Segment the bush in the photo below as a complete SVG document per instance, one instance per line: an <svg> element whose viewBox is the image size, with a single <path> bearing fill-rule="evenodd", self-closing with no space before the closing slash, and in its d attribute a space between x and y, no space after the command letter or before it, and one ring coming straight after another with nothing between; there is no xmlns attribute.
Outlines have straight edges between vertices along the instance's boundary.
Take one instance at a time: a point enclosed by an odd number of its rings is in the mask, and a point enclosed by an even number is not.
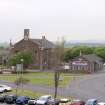
<svg viewBox="0 0 105 105"><path fill-rule="evenodd" d="M27 68L30 63L31 65L32 61L33 63L32 54L28 52L20 52L22 53L18 53L12 56L9 60L9 65L12 66L16 66L16 64L21 64L21 62L24 66L24 68ZM20 60L23 59L23 61Z"/></svg>

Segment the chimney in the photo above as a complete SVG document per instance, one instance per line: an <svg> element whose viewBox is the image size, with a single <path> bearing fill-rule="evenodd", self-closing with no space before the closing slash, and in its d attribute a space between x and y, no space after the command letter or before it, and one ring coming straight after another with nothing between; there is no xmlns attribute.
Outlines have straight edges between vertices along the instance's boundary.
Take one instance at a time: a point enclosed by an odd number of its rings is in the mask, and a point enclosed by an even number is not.
<svg viewBox="0 0 105 105"><path fill-rule="evenodd" d="M42 47L45 47L46 45L46 40L45 36L42 36Z"/></svg>
<svg viewBox="0 0 105 105"><path fill-rule="evenodd" d="M12 42L10 38L10 43L9 44L11 48L12 46Z"/></svg>
<svg viewBox="0 0 105 105"><path fill-rule="evenodd" d="M24 40L28 40L29 38L30 33L30 29L24 29Z"/></svg>
<svg viewBox="0 0 105 105"><path fill-rule="evenodd" d="M42 36L42 39L45 39L45 36Z"/></svg>

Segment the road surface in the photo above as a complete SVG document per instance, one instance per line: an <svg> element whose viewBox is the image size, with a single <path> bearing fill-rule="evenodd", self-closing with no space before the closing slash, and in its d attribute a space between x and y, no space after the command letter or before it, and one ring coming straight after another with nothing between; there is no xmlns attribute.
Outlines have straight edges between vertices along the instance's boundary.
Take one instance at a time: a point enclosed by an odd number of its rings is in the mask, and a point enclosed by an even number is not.
<svg viewBox="0 0 105 105"><path fill-rule="evenodd" d="M59 88L58 91L58 95L64 96L67 97L71 96L78 99L86 100L90 98L95 98L100 100L98 101L104 101L105 103L105 72L101 72L103 73L99 73L88 75L86 75L81 78L78 78L72 81L73 82L66 87L64 88ZM50 87L38 85L26 84L25 86L24 84L24 89L32 90L36 92L41 92L47 94L54 94L54 87ZM14 89L16 86L14 84L6 81L1 80L3 81L0 81L1 84L6 84L13 87Z"/></svg>

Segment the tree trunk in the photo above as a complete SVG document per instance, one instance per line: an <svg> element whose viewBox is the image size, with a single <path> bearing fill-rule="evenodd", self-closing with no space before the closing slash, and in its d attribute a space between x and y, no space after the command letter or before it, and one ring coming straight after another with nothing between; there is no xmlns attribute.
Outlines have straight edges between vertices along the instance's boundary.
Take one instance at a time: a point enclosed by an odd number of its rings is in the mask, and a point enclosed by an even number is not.
<svg viewBox="0 0 105 105"><path fill-rule="evenodd" d="M59 76L59 74L56 70L55 73L55 91L54 98L57 98L57 94L58 90L57 92L58 88Z"/></svg>

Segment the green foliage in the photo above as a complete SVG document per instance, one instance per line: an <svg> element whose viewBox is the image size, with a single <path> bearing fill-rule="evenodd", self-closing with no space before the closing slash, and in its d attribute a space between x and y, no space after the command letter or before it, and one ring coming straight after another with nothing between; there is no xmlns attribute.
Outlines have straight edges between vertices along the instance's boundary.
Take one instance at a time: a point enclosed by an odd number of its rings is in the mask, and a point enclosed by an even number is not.
<svg viewBox="0 0 105 105"><path fill-rule="evenodd" d="M74 47L70 49L65 51L64 58L64 59L66 62L80 55L80 50L81 52L81 53L85 55L90 54L95 54L103 59L104 62L105 60L105 47L88 47L86 46L82 47L80 46L76 46L78 47Z"/></svg>
<svg viewBox="0 0 105 105"><path fill-rule="evenodd" d="M2 46L0 46L0 50L4 49L4 47Z"/></svg>
<svg viewBox="0 0 105 105"><path fill-rule="evenodd" d="M72 59L80 55L80 51L82 54L93 54L94 50L94 48L85 46L80 47L82 46L77 46L75 47L74 47L66 51L64 55L64 60L67 61Z"/></svg>
<svg viewBox="0 0 105 105"><path fill-rule="evenodd" d="M22 89L18 88L17 96L18 95L19 96L23 96L21 95L26 96L28 96L32 98L37 98L43 95L45 95L45 93L38 92L30 90L26 90L25 88L22 94ZM9 92L9 94L16 94L16 90L14 88L13 91Z"/></svg>
<svg viewBox="0 0 105 105"><path fill-rule="evenodd" d="M11 65L17 66L15 65L18 64L19 64L23 63L25 67L27 66L33 62L32 58L32 54L28 52L27 53L25 52L20 52L22 53L18 53L10 58L9 63ZM23 59L23 62L20 60Z"/></svg>
<svg viewBox="0 0 105 105"><path fill-rule="evenodd" d="M104 62L105 60L105 47L99 47L95 49L94 52L96 55L102 58L103 58Z"/></svg>

